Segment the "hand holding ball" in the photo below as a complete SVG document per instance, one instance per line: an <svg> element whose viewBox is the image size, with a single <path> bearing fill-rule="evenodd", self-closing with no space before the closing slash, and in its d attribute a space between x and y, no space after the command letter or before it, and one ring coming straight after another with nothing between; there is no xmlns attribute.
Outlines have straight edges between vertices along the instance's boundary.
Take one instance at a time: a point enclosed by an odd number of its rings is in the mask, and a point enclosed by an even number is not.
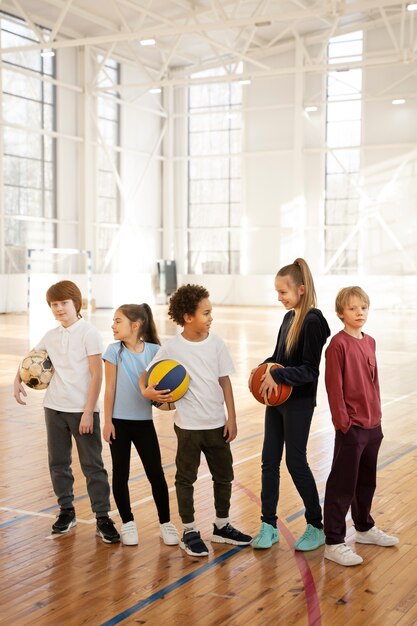
<svg viewBox="0 0 417 626"><path fill-rule="evenodd" d="M163 410L171 410L175 408L174 403L184 395L188 389L189 383L189 374L179 362L169 359L164 359L153 364L147 372L146 382L146 386L157 383L154 389L161 390L170 389L171 402L162 404L158 407Z"/></svg>
<svg viewBox="0 0 417 626"><path fill-rule="evenodd" d="M277 392L272 392L268 397L266 392L262 394L260 392L260 388L262 384L262 377L268 372L274 369L283 367L282 365L274 363L264 363L259 365L253 373L249 381L249 387L252 394L258 402L268 406L277 406L284 403L289 397L292 391L292 387L284 383L277 383Z"/></svg>

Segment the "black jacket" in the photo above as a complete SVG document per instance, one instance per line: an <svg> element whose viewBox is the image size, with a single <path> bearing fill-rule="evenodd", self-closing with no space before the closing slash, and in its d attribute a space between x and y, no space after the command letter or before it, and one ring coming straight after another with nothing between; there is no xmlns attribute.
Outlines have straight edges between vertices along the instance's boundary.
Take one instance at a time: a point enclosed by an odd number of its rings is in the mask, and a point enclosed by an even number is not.
<svg viewBox="0 0 417 626"><path fill-rule="evenodd" d="M289 356L285 355L285 342L290 326L295 314L293 310L286 313L280 328L275 349L273 355L263 362L280 363L285 369L275 369L270 372L276 382L283 382L294 387L289 400L293 401L299 399L312 401L315 406L321 356L323 347L330 335L330 329L326 320L320 310L313 308L306 315L297 344Z"/></svg>

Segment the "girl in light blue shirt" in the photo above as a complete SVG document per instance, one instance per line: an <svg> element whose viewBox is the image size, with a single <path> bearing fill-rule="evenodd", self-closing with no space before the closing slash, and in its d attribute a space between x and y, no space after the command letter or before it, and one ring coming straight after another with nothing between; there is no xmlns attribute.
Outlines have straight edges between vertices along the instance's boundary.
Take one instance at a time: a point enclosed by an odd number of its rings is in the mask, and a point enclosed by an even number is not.
<svg viewBox="0 0 417 626"><path fill-rule="evenodd" d="M113 469L112 480L113 494L122 521L121 532L121 540L124 545L138 545L138 532L132 511L128 485L130 470L131 445L133 443L138 453L151 486L160 524L160 535L166 545L176 545L180 542L177 530L170 520L169 493L162 466L160 449L152 417L152 407L150 402L143 397L138 385L138 380L160 347L160 344L152 312L148 304L124 304L116 310L113 320L112 329L116 342L109 345L103 355L105 370L104 422L103 437L110 445ZM161 392L161 403L166 398Z"/></svg>

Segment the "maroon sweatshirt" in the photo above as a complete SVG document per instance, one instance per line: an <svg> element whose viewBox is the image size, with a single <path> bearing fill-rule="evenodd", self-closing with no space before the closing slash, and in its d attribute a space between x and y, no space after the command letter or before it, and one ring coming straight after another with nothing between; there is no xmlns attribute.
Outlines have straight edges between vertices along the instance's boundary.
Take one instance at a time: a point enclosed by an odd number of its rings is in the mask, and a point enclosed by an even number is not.
<svg viewBox="0 0 417 626"><path fill-rule="evenodd" d="M325 382L333 423L336 429L346 433L352 424L367 429L376 428L381 423L381 403L375 349L375 339L363 333L361 339L355 338L343 330L333 337L325 353L326 362L325 375Z"/></svg>

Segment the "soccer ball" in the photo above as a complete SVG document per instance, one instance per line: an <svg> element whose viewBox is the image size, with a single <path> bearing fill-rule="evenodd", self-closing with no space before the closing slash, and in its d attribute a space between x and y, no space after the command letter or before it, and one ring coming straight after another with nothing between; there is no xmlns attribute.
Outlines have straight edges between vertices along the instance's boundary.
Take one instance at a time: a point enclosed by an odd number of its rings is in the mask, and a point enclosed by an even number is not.
<svg viewBox="0 0 417 626"><path fill-rule="evenodd" d="M42 390L47 388L54 373L54 368L50 359L46 351L40 350L31 350L22 361L19 368L20 375L22 382L32 389L38 390Z"/></svg>

